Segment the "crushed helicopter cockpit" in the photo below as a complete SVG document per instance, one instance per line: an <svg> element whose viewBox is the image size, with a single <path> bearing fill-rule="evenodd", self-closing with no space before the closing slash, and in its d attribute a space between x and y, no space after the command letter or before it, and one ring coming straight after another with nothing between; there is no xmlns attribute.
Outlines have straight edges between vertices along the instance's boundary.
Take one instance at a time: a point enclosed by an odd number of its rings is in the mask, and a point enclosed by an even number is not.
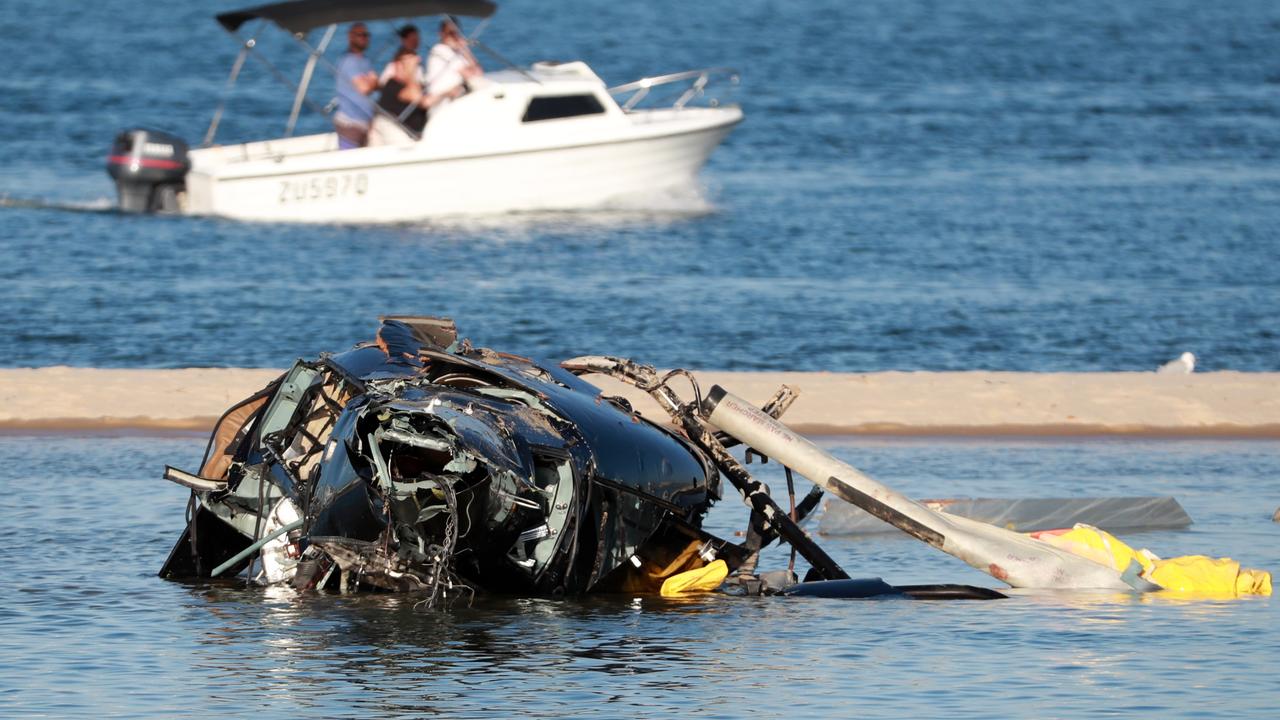
<svg viewBox="0 0 1280 720"><path fill-rule="evenodd" d="M298 362L266 388L229 409L215 426L198 473L166 468L166 478L192 489L187 526L159 573L166 578L203 578L242 574L258 582L338 590L377 589L419 593L427 605L446 604L479 591L547 595L611 592L657 593L665 580L722 559L739 591L779 590L796 581L790 571L762 581L754 571L759 550L776 538L789 543L812 567L806 580L847 580L848 576L796 523L817 504L818 490L787 513L725 448L736 443L701 420L702 396L695 383L693 401L680 400L668 383L684 371L660 375L650 367L615 358L587 356L552 366L470 345L446 318L385 317L375 339L346 352ZM720 495L721 476L728 478L750 508L750 529L740 545L714 536L701 529L703 517ZM606 372L649 392L681 425L677 431L642 418L623 398L607 397L577 375ZM992 597L1000 594L962 586L899 588L861 584L841 591L861 595L903 591L914 597ZM785 387L762 411L778 417L793 398Z"/></svg>

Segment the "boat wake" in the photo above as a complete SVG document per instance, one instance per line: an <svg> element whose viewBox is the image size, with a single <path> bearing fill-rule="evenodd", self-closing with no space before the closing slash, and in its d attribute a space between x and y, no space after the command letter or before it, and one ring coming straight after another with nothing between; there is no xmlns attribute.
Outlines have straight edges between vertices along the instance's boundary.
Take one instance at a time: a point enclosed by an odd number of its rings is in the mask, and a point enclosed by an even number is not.
<svg viewBox="0 0 1280 720"><path fill-rule="evenodd" d="M87 213L108 213L113 214L118 211L115 203L111 198L102 197L88 201L64 201L40 198L22 198L5 195L0 195L0 208L50 210Z"/></svg>
<svg viewBox="0 0 1280 720"><path fill-rule="evenodd" d="M716 213L719 209L699 186L686 186L618 197L594 208L567 210L536 210L484 215L462 215L438 217L405 224L406 226L439 231L489 232L530 229L535 227L541 230L556 228L567 230L582 229L609 229L637 225L662 225L682 222Z"/></svg>
<svg viewBox="0 0 1280 720"><path fill-rule="evenodd" d="M640 212L654 214L692 215L701 215L713 213L716 208L701 186L694 184L632 194L614 199L603 205L599 210L609 212Z"/></svg>
<svg viewBox="0 0 1280 720"><path fill-rule="evenodd" d="M521 211L487 215L467 215L447 216L401 223L402 227L439 232L488 233L510 231L559 229L563 231L609 229L639 225L662 225L681 222L715 213L718 209L696 186L618 198L598 207L589 209ZM0 209L37 210L116 215L122 214L113 198L101 197L90 200L64 200L34 197L19 197L0 194ZM368 223L352 222L328 224L364 226Z"/></svg>

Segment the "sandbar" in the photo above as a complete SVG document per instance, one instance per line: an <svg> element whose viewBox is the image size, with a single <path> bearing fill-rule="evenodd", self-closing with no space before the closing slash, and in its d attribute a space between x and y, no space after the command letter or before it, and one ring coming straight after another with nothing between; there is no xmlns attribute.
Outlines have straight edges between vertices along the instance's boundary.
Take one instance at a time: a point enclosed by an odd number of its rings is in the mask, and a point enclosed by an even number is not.
<svg viewBox="0 0 1280 720"><path fill-rule="evenodd" d="M1110 436L1280 438L1280 373L1213 372L1165 376L1149 372L1087 373L960 372L876 372L870 373L702 371L694 374L704 395L715 384L760 405L785 383L800 394L783 418L794 430L813 435L1041 436ZM0 369L0 432L27 434L74 432L165 433L207 431L226 408L259 389L281 373L277 368L108 369L55 366L51 367ZM645 417L665 422L665 416L648 396L607 377L588 377L608 395L623 395ZM690 398L693 392L687 381L676 379L678 393Z"/></svg>

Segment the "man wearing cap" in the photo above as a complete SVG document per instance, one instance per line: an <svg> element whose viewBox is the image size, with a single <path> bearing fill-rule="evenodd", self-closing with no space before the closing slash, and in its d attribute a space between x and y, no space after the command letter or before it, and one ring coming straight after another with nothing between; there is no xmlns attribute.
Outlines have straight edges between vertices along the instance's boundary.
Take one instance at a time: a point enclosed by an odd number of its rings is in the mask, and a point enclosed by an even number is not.
<svg viewBox="0 0 1280 720"><path fill-rule="evenodd" d="M339 140L339 150L351 149L366 146L369 130L375 112L373 103L369 96L378 86L378 78L364 52L369 47L370 35L364 23L357 22L351 25L348 31L348 50L338 62L336 87L337 105L333 120Z"/></svg>

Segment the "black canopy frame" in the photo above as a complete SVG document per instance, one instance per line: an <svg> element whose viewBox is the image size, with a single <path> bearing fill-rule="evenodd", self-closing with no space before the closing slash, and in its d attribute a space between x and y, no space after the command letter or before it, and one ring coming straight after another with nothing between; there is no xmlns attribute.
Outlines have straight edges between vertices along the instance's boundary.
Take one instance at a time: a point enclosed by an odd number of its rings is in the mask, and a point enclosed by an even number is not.
<svg viewBox="0 0 1280 720"><path fill-rule="evenodd" d="M247 22L256 18L268 20L290 33L301 34L318 27L350 22L437 15L450 15L485 18L496 12L496 5L488 0L374 0L370 2L359 2L355 0L292 0L285 2L268 4L220 14L216 16L219 23L230 32L234 32Z"/></svg>

